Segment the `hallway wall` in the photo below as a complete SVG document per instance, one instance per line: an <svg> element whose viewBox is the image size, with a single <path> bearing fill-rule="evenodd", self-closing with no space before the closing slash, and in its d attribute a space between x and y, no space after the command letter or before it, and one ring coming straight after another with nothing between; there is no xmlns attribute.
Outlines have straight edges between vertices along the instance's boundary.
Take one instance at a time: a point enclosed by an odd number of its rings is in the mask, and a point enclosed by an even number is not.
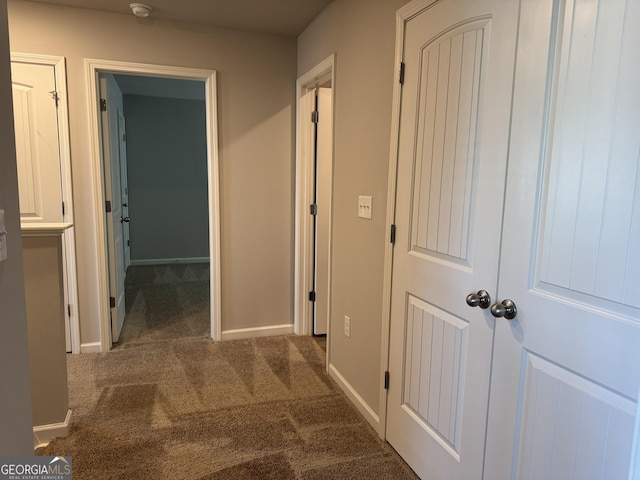
<svg viewBox="0 0 640 480"><path fill-rule="evenodd" d="M7 260L0 262L0 326L2 330L0 340L0 456L19 455L24 456L33 454L33 444L30 375L28 353L26 312L18 198L15 144L3 140L0 144L0 210L4 210L7 246ZM0 139L14 138L13 115L13 106L11 96L11 88L7 24L5 0L0 0L0 83Z"/></svg>
<svg viewBox="0 0 640 480"><path fill-rule="evenodd" d="M67 63L71 148L77 243L81 331L81 343L90 344L100 341L100 327L96 318L98 288L94 208L87 99L84 61L88 58L218 70L218 109L220 154L222 310L223 330L278 325L293 322L293 269L294 135L296 56L295 37L261 34L153 19L139 19L132 15L116 14L16 0L9 0L8 5L11 47L12 51L64 56Z"/></svg>
<svg viewBox="0 0 640 480"><path fill-rule="evenodd" d="M332 290L330 357L333 368L362 399L365 408L370 412L369 419L374 424L379 414L379 394L383 375L381 371L382 307L385 244L387 240L386 210L392 98L394 76L397 69L394 64L395 28L395 12L408 0L337 0L326 8L298 38L298 77L304 74L331 54L336 52L335 83L335 105ZM373 196L373 220L364 220L357 217L358 195ZM351 335L348 339L343 333L344 315L351 317Z"/></svg>
<svg viewBox="0 0 640 480"><path fill-rule="evenodd" d="M209 258L206 114L204 101L136 95L124 95L124 111L126 118L129 206L131 249L131 258L133 263L179 259Z"/></svg>

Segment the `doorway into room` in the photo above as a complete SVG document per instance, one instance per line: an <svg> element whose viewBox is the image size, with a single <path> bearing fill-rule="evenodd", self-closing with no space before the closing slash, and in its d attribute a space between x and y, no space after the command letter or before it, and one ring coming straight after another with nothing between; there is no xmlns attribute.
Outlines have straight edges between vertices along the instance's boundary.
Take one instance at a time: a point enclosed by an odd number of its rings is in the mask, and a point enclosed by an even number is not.
<svg viewBox="0 0 640 480"><path fill-rule="evenodd" d="M97 250L104 262L98 268L105 308L101 310L101 349L107 352L124 332L125 340L140 339L143 332L159 338L172 334L198 336L203 333L217 340L220 336L219 231L217 135L215 100L215 72L191 69L110 62L88 61L89 94L97 100L90 103L93 132L94 188L97 201ZM197 149L192 138L188 139L188 146L175 148L179 142L171 130L184 130L185 126L149 125L153 119L174 116L176 112L187 115L195 110L199 119L195 124L201 133L200 145ZM201 324L204 316L205 330L193 327L194 315ZM191 217L198 218L190 227L180 224ZM126 329L125 314L131 318L132 329ZM182 244L180 252L175 254L176 244ZM176 98L176 91L189 98ZM186 227L198 232L186 233ZM197 90L199 98L191 98ZM171 95L160 93L173 90Z"/></svg>
<svg viewBox="0 0 640 480"><path fill-rule="evenodd" d="M124 288L119 289L120 297L116 297L116 310L111 310L112 340L118 346L195 336L210 336L208 226L205 87L203 82L136 75L104 74L101 82L111 89L111 99L101 87L101 97L106 99L106 111L102 113L103 138L107 137L102 146L113 145L111 179L119 179L119 189L115 181L109 190L112 194L113 238L117 239L109 252L118 247L114 260L124 267ZM112 124L116 131L113 140L106 126Z"/></svg>
<svg viewBox="0 0 640 480"><path fill-rule="evenodd" d="M297 80L297 114L296 242L295 323L296 333L327 336L327 365L329 365L331 325L330 319L331 291L331 246L332 212L333 144L333 129L334 81L333 74L334 56L332 55Z"/></svg>

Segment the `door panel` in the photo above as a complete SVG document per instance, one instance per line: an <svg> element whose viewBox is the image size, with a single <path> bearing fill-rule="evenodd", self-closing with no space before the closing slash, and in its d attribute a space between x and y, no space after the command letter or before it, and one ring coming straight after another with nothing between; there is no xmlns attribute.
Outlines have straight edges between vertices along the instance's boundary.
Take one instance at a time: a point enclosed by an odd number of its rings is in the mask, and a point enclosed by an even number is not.
<svg viewBox="0 0 640 480"><path fill-rule="evenodd" d="M638 296L638 268L631 268L626 256L640 257L640 239L632 235L634 209L639 208L633 179L638 175L638 152L632 150L636 143L630 136L637 135L637 129L630 126L640 122L640 106L635 89L623 88L632 67L629 48L637 48L633 35L624 35L625 1L611 1L598 16L597 2L576 2L575 6L569 2L564 20L558 27L557 78L547 131L552 141L548 153L548 176L546 180L545 209L540 237L541 249L540 282L603 299L640 306Z"/></svg>
<svg viewBox="0 0 640 480"><path fill-rule="evenodd" d="M454 457L459 458L461 441L462 410L466 380L465 376L468 346L469 324L422 300L409 296L408 314L406 323L405 376L402 401L407 413L413 416L415 421L437 441Z"/></svg>
<svg viewBox="0 0 640 480"><path fill-rule="evenodd" d="M640 21L640 7L636 1L612 0L603 9L594 1L543 2L523 0L515 85L512 131L501 256L499 298L514 299L519 311L515 320L497 319L487 442L486 478L627 478L640 373L640 321L638 276L640 185L638 154L640 147L640 67L635 50L640 41L638 29L630 27Z"/></svg>
<svg viewBox="0 0 640 480"><path fill-rule="evenodd" d="M540 357L526 352L524 360L524 375L522 431L520 435L521 451L517 478L581 478L593 478L595 472L608 472L603 478L626 478L629 461L628 448L620 448L628 445L633 435L635 408L635 403L624 397Z"/></svg>
<svg viewBox="0 0 640 480"><path fill-rule="evenodd" d="M120 181L121 187L121 195L122 213L123 217L129 217L128 177L127 169L126 142L126 127L125 118L122 110L118 109L118 136L119 146L118 150L119 154ZM124 272L126 277L126 272L131 262L130 231L129 222L122 222L123 232L124 264Z"/></svg>
<svg viewBox="0 0 640 480"><path fill-rule="evenodd" d="M13 62L11 65L13 82L12 86L18 178L21 216L21 222L30 223L63 223L62 200L61 160L59 154L56 99L52 96L56 91L54 66Z"/></svg>
<svg viewBox="0 0 640 480"><path fill-rule="evenodd" d="M330 252L331 210L331 190L333 151L333 144L332 97L330 88L317 88L317 105L318 117L316 143L316 201L318 205L318 213L316 217L316 229L315 286L316 296L314 322L314 334L319 335L326 334L329 320L329 292Z"/></svg>
<svg viewBox="0 0 640 480"><path fill-rule="evenodd" d="M474 149L478 120L477 116L484 35L488 20L470 22L456 28L422 50L419 61L422 67L420 74L420 106L417 112L418 132L416 155L416 171L413 188L411 234L414 251L428 254L430 252L465 261L469 244L469 228L472 193L471 185L476 157Z"/></svg>
<svg viewBox="0 0 640 480"><path fill-rule="evenodd" d="M396 198L396 242L393 255L393 274L391 298L390 377L387 416L387 439L422 478L480 478L482 471L494 322L487 310L466 306L465 297L481 289L496 292L497 276L511 93L518 5L506 0L424 2L425 10L406 21L404 44L405 82L402 90Z"/></svg>
<svg viewBox="0 0 640 480"><path fill-rule="evenodd" d="M121 194L120 149L120 143L118 133L118 106L122 103L120 90L112 75L105 75L100 77L100 97L106 99L107 107L102 113L102 136L105 182L105 196L111 200L112 211L107 216L108 255L109 267L110 297L115 298L115 306L111 308L112 342L117 342L124 322L125 314L125 290L124 286L125 274L123 235L123 215Z"/></svg>

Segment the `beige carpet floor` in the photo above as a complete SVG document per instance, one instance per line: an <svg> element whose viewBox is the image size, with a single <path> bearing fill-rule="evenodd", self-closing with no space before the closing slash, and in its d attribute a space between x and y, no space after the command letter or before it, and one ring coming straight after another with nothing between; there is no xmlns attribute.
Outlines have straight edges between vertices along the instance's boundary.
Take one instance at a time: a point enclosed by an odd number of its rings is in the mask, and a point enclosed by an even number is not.
<svg viewBox="0 0 640 480"><path fill-rule="evenodd" d="M417 478L390 446L382 441L325 372L323 349L310 337L282 336L260 339L214 342L206 338L178 339L135 344L108 353L68 355L70 407L73 411L71 434L67 438L54 440L41 454L46 455L72 455L74 479L183 479L206 480L263 479L413 479Z"/></svg>
<svg viewBox="0 0 640 480"><path fill-rule="evenodd" d="M210 336L210 312L209 263L201 264L172 264L166 265L132 266L128 268L125 284L125 296L126 314L123 329L115 348L127 348L133 345L182 338Z"/></svg>

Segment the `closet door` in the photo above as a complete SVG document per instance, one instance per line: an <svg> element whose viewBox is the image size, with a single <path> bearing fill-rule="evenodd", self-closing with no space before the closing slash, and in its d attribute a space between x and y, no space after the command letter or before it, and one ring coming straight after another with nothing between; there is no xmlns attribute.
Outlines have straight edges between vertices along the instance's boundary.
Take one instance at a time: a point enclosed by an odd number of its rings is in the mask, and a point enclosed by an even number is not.
<svg viewBox="0 0 640 480"><path fill-rule="evenodd" d="M414 2L401 12L407 19L404 40L405 79L400 110L398 165L396 197L396 239L393 256L387 439L421 477L430 479L481 478L492 352L495 321L487 309L470 307L465 300L469 294L484 290L492 294L496 291L511 101L511 93L518 5L510 0L447 0L439 2Z"/></svg>
<svg viewBox="0 0 640 480"><path fill-rule="evenodd" d="M522 0L498 293L500 302L506 298L514 301L518 312L513 320L497 317L484 478L605 478L627 478L632 442L640 369L640 116L640 60L637 49L640 44L640 2L633 0L574 0L558 1ZM503 314L506 307L493 310Z"/></svg>
<svg viewBox="0 0 640 480"><path fill-rule="evenodd" d="M21 217L21 223L59 223L64 221L63 205L60 150L59 139L55 67L50 65L12 61L11 66L16 149Z"/></svg>

